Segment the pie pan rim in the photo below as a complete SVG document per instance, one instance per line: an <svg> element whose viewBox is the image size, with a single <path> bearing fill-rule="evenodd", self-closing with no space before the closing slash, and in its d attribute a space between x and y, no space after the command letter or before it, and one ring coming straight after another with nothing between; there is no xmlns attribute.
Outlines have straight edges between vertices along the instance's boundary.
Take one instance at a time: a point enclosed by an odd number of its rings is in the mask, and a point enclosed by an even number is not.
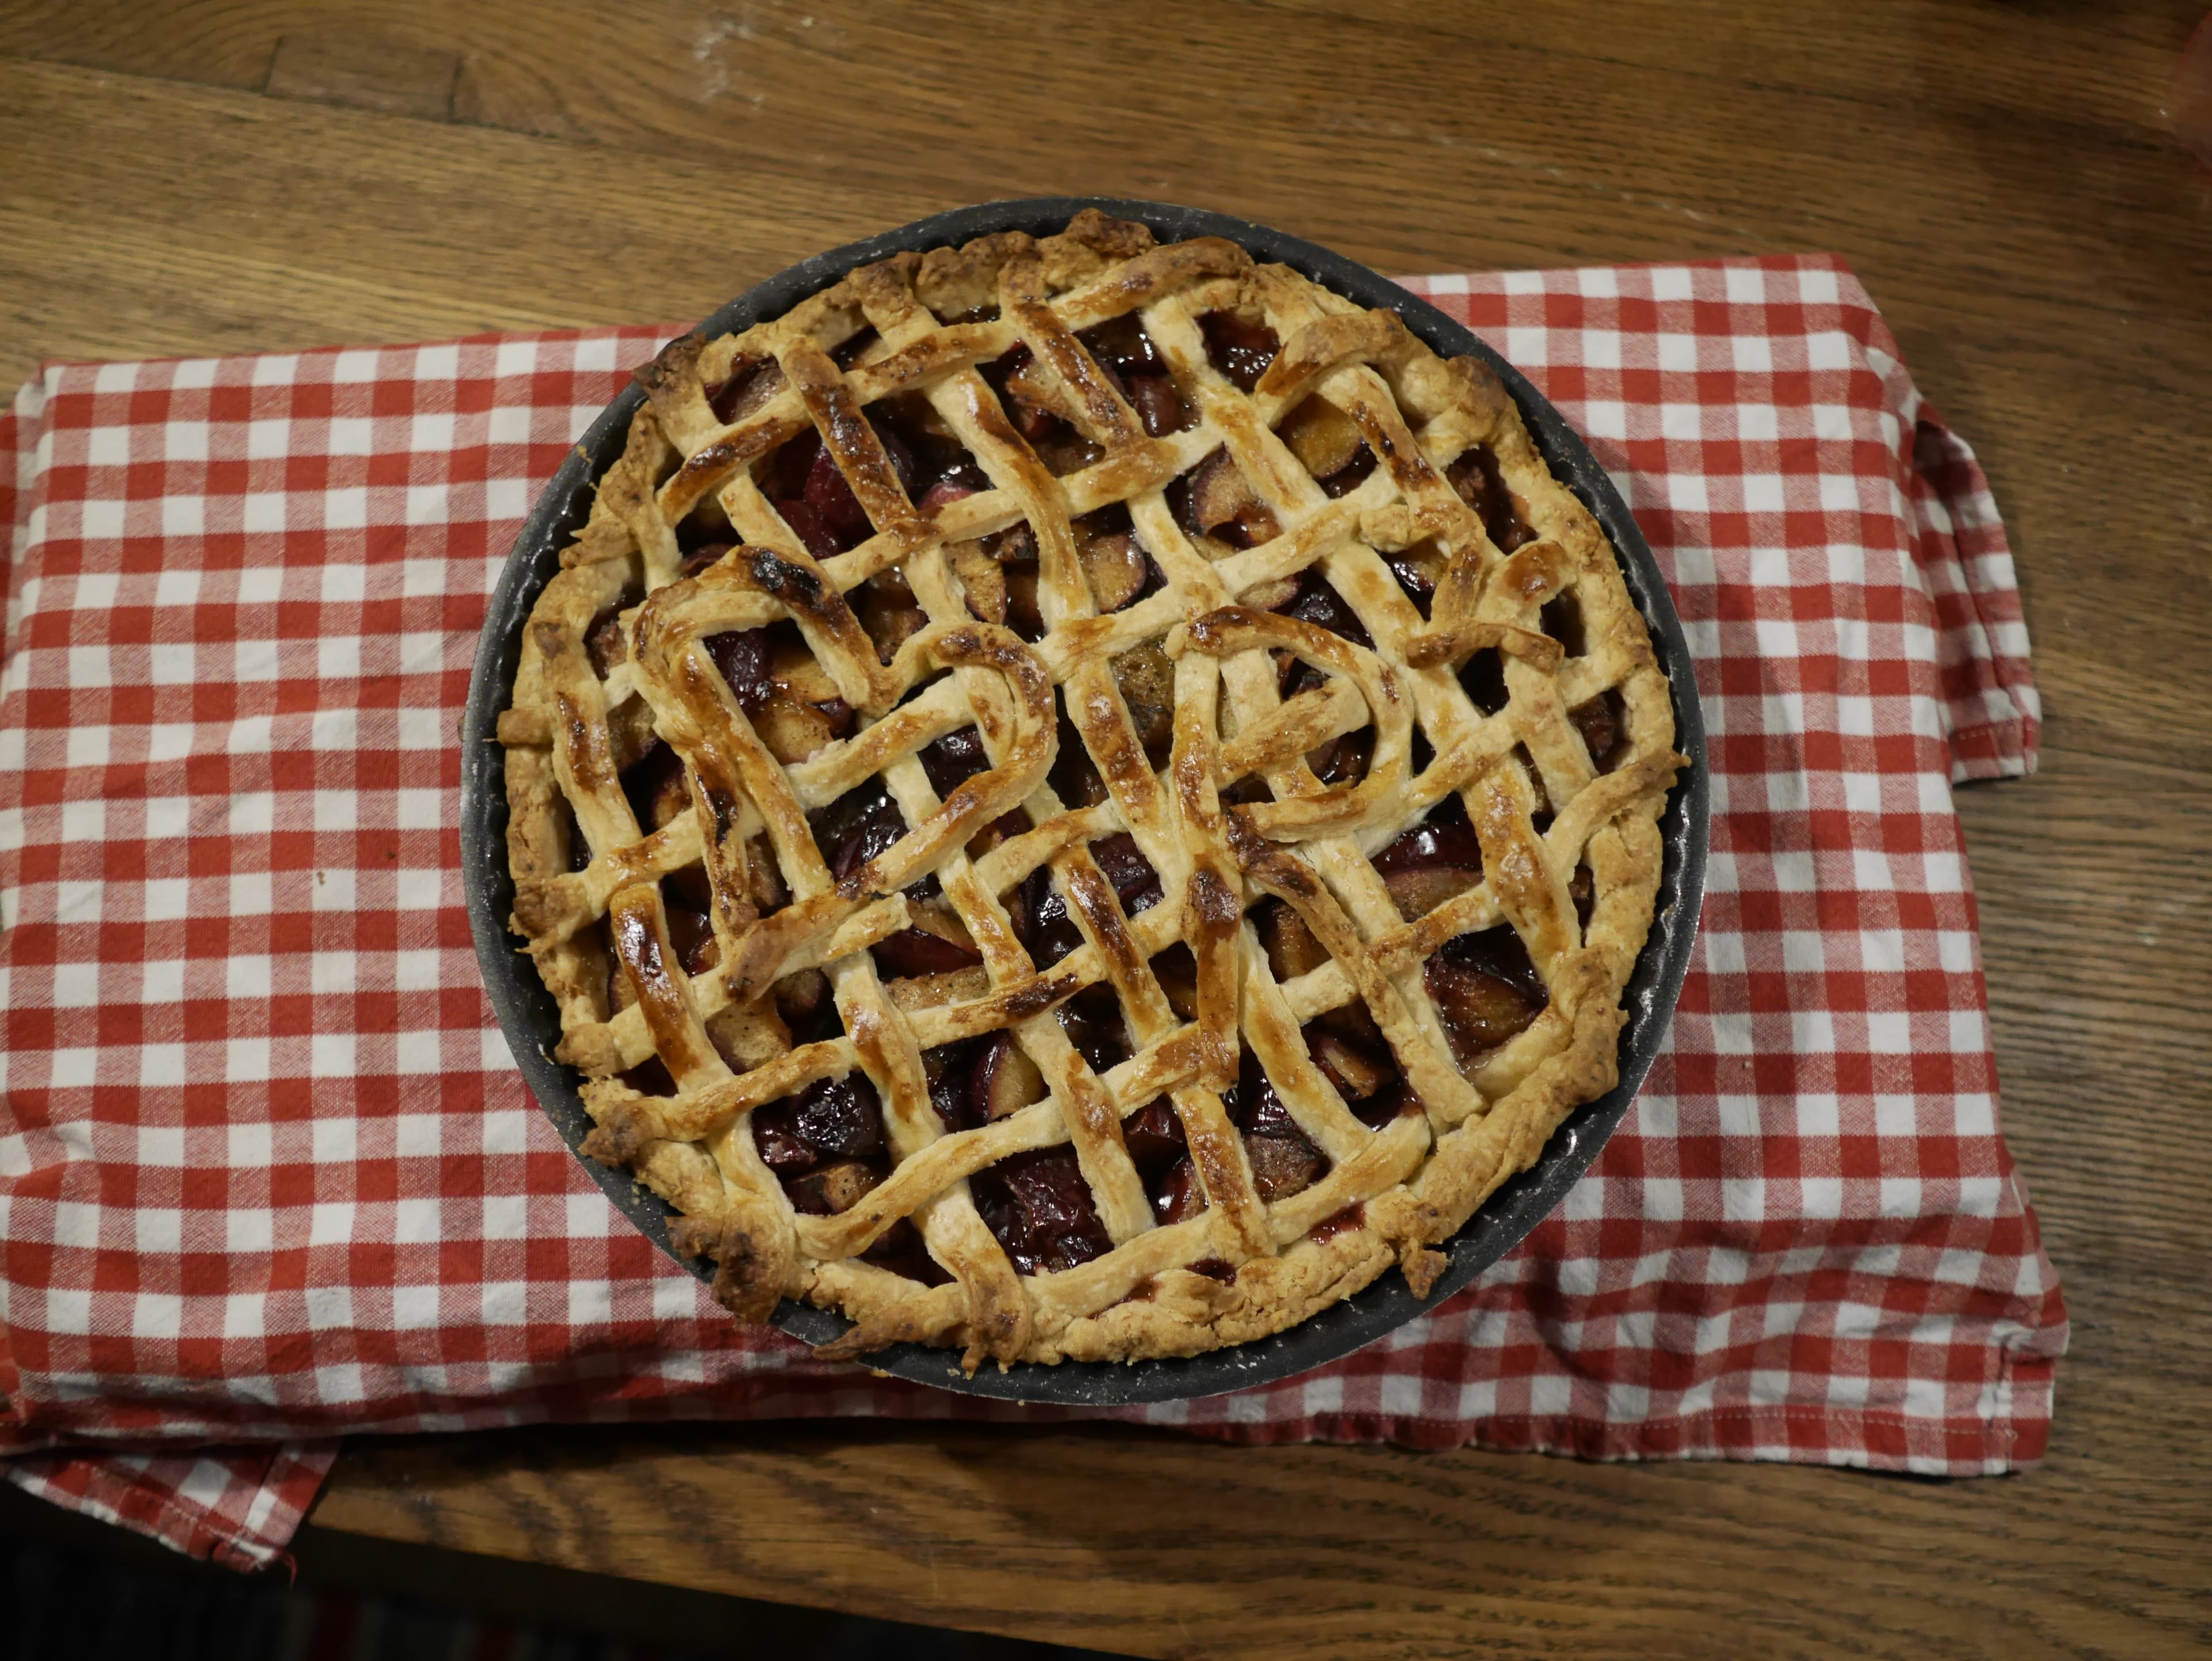
<svg viewBox="0 0 2212 1661"><path fill-rule="evenodd" d="M872 1354L874 1372L978 1396L1079 1407L1108 1407L1193 1399L1285 1378L1341 1358L1393 1331L1460 1291L1517 1244L1565 1197L1621 1122L1662 1047L1690 960L1703 889L1710 814L1705 737L1692 660L1662 575L1613 480L1559 412L1518 371L1468 329L1396 283L1311 242L1220 213L1166 204L1101 198L1038 198L983 204L944 212L799 262L726 304L697 326L709 338L775 317L865 264L1003 231L1056 232L1085 207L1147 225L1162 241L1223 236L1363 306L1388 307L1439 356L1474 356L1500 377L1551 472L1584 503L1611 540L1672 692L1678 750L1689 757L1659 820L1664 856L1650 934L1624 990L1619 1082L1608 1092L1574 1110L1552 1135L1533 1166L1501 1185L1440 1250L1449 1261L1425 1298L1416 1297L1398 1269L1274 1335L1186 1357L988 1366L964 1374L959 1351L908 1342ZM605 1165L580 1151L593 1124L577 1090L578 1072L550 1058L561 1034L558 1010L507 923L514 896L506 855L507 794L496 721L509 700L524 627L539 591L558 569L558 552L589 514L595 480L620 453L642 392L633 382L594 419L532 508L489 604L462 719L460 852L471 928L488 996L519 1071L556 1130L617 1208L659 1249L705 1281L714 1267L678 1256L669 1240L674 1208L639 1183L631 1169ZM771 1317L775 1327L810 1345L830 1342L851 1327L843 1315L784 1299Z"/></svg>

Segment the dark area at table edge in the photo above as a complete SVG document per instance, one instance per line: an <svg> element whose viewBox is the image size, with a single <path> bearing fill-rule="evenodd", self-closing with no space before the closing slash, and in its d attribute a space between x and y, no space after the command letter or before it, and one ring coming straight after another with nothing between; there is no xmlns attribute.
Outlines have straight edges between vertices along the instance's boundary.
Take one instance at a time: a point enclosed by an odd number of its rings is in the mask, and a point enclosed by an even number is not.
<svg viewBox="0 0 2212 1661"><path fill-rule="evenodd" d="M1288 234L1207 210L1114 198L1053 198L980 204L933 216L800 262L720 308L698 326L711 337L775 317L866 262L1006 229L1054 232L1085 206L1146 223L1164 240L1223 235L1363 305L1388 307L1440 354L1478 356L1502 378L1549 466L1595 516L1613 542L1674 694L1678 748L1692 758L1661 818L1664 861L1653 929L1626 987L1619 1084L1567 1116L1529 1169L1502 1184L1443 1250L1450 1262L1426 1299L1416 1299L1397 1269L1281 1334L1199 1355L1125 1363L1066 1361L962 1374L957 1352L917 1344L896 1345L868 1359L871 1370L971 1395L1080 1407L1123 1406L1200 1397L1279 1380L1343 1358L1451 1297L1513 1248L1565 1196L1619 1125L1662 1043L1688 964L1703 890L1709 807L1704 733L1692 663L1662 574L1625 503L1582 440L1528 381L1478 337L1413 293L1343 257ZM560 1035L557 1010L506 924L514 893L506 861L503 752L495 735L520 654L521 630L538 593L558 569L558 551L588 515L595 479L619 453L642 392L631 384L595 419L532 510L489 606L463 716L461 857L471 928L489 996L523 1078L574 1153L592 1127L570 1069L550 1057ZM675 1256L667 1236L672 1208L623 1170L575 1154L612 1202L662 1250L705 1280L712 1267ZM785 1299L773 1318L779 1329L812 1345L849 1329L844 1317Z"/></svg>

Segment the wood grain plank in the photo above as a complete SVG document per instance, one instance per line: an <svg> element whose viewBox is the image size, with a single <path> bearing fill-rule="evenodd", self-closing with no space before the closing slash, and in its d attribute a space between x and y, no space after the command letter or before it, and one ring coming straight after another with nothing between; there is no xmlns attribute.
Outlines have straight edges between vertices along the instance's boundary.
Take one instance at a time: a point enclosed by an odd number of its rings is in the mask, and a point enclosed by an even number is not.
<svg viewBox="0 0 2212 1661"><path fill-rule="evenodd" d="M1319 194L1392 260L1431 261L1461 221L1511 220L1500 176L1529 173L1587 199L1595 230L1626 209L1656 211L1708 246L1826 246L1847 234L1862 259L1875 240L1902 263L1971 249L2006 280L2106 307L2124 305L2204 318L2202 288L2164 280L2177 253L2207 271L2202 178L2156 125L2154 92L2185 31L2179 24L2121 31L2084 50L2094 27L2053 10L1891 6L1872 21L1808 31L1784 9L1589 4L1537 19L1496 6L1443 18L1425 7L1389 21L1312 7L1297 19L1301 46L1254 74L1255 52L1284 17L1263 0L1230 0L1189 16L1176 9L934 7L926 36L960 49L917 52L912 21L895 9L848 3L720 8L680 0L613 9L569 0L544 10L448 11L385 0L357 9L361 26L416 48L461 54L475 119L675 158L726 157L738 165L834 180L935 178L947 202L1068 188L1171 193L1279 219ZM29 7L0 45L146 73L167 73L161 28L126 27L112 3ZM319 11L296 0L236 0L220 9L227 27L276 40ZM1106 97L1065 98L1060 77L1120 55L1146 67ZM1611 238L1559 243L1551 249L1577 261L1628 258ZM173 27L198 45L210 28L193 8ZM1954 70L1960 61L1990 64L1996 88ZM2094 204L2090 212L2038 212L2044 204ZM1705 159L1725 150L1743 165L1717 171Z"/></svg>
<svg viewBox="0 0 2212 1661"><path fill-rule="evenodd" d="M1706 1655L1723 1652L1930 1657L2179 1654L2208 1615L2202 1496L2179 1482L2147 1488L2125 1518L2080 1510L2083 1484L2063 1477L1936 1485L1792 1468L1693 1465L1608 1466L1474 1451L1430 1457L1388 1449L1232 1449L1111 1427L1059 1433L851 1426L525 1434L354 1445L315 1513L314 1525L499 1555L520 1549L568 1567L1162 1656Z"/></svg>
<svg viewBox="0 0 2212 1661"><path fill-rule="evenodd" d="M759 214L787 228L738 256L633 213L634 158L532 138L51 64L0 60L0 151L39 161L0 203L0 276L11 305L3 372L20 377L40 356L117 356L442 337L476 331L695 317L787 263L879 223L866 198L765 180L753 193ZM704 193L726 188L719 168L669 164L662 172L682 189ZM268 188L272 156L282 155L283 190ZM641 289L636 271L666 274ZM170 159L180 150L195 157L188 170Z"/></svg>
<svg viewBox="0 0 2212 1661"><path fill-rule="evenodd" d="M345 24L285 33L278 41L263 90L271 95L362 108L438 121L450 119L462 60L457 52L399 45Z"/></svg>
<svg viewBox="0 0 2212 1661"><path fill-rule="evenodd" d="M1544 9L1486 4L1441 9L1418 0L1267 0L1248 14L1281 31L1316 19L1364 25L1388 47L1425 34L1455 40L1472 60L1469 83L1511 96L1518 57L1563 57L1908 109L2045 110L2054 119L2106 127L2120 120L2144 136L2165 130L2160 103L2166 70L2203 10L2193 0L2087 9L2071 5L1941 6L1917 0L1871 0L1830 9L1817 21L1734 0L1680 0L1661 14L1635 0L1593 0ZM0 10L0 47L29 55L216 84L257 86L276 41L289 31L327 21L337 9L317 0L224 0L149 14L131 0L13 0ZM347 19L412 45L475 40L487 56L529 34L528 19L562 16L570 38L595 52L613 40L627 58L667 56L672 46L728 47L734 54L766 36L808 40L826 19L836 32L856 8L702 5L677 0L629 7L599 34L575 36L593 13L479 6L451 11L403 0L356 0L341 9ZM963 31L939 11L883 69L902 70ZM1182 20L1167 13L1124 20L1132 50L1166 37ZM521 106L544 101L546 87L522 79L508 95ZM1260 61L1260 48L1281 40L1242 27L1233 32ZM618 106L625 89L576 88Z"/></svg>
<svg viewBox="0 0 2212 1661"><path fill-rule="evenodd" d="M2192 770L2156 767L2072 746L2063 733L2044 750L2044 771L2025 787L1971 788L1960 794L1972 867L1982 896L1982 939L2009 1146L2029 1175L2053 1253L2071 1269L2090 1251L2172 1275L2212 1252L2212 1147L2188 1129L2212 1064L2212 866L2203 856L2204 777ZM2076 1302L2095 1281L2069 1278Z"/></svg>

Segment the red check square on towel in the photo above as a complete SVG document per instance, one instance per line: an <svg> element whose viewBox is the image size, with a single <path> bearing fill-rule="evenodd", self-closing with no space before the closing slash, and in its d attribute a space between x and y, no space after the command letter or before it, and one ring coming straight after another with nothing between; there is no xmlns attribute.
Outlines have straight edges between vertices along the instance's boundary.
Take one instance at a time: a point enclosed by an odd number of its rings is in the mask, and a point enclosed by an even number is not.
<svg viewBox="0 0 2212 1661"><path fill-rule="evenodd" d="M13 526L0 731L0 1457L21 1485L241 1564L281 1554L344 1433L459 1429L534 1421L876 1414L1036 1423L1081 1415L977 1402L818 1362L780 1334L742 1331L611 1208L525 1092L482 994L459 885L457 723L487 598L525 514L585 426L662 338L635 329L190 362L52 366L0 424L0 478ZM2032 770L2039 715L2007 541L1973 456L1921 402L1871 301L1839 262L1822 258L1424 279L1408 284L1476 328L1545 390L1611 471L1668 574L1695 660L1711 750L1712 847L1700 940L1664 1055L1601 1160L1522 1248L1434 1312L1340 1363L1256 1390L1103 1415L1247 1442L1320 1439L1554 1450L1600 1457L1741 1456L1955 1475L2014 1469L2042 1456L2066 1327L2057 1284L1999 1132L1986 1005L1953 782Z"/></svg>

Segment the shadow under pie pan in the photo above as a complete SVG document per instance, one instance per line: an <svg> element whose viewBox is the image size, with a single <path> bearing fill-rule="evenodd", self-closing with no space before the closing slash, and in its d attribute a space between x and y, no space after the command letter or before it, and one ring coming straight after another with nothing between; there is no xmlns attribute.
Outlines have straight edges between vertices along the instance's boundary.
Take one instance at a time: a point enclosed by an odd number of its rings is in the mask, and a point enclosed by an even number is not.
<svg viewBox="0 0 2212 1661"><path fill-rule="evenodd" d="M906 250L920 251L1006 230L1054 234L1085 207L1147 225L1162 241L1223 236L1363 306L1389 307L1438 355L1477 356L1503 380L1550 470L1593 514L1615 547L1672 692L1678 748L1689 757L1659 821L1665 854L1653 928L1626 989L1617 1086L1568 1116L1528 1170L1499 1187L1442 1250L1449 1262L1425 1298L1417 1298L1398 1269L1278 1335L1187 1358L990 1366L963 1375L957 1350L903 1343L870 1355L866 1365L894 1377L982 1396L1090 1408L1194 1398L1282 1379L1346 1356L1451 1296L1516 1245L1568 1193L1620 1122L1662 1043L1686 970L1701 901L1707 842L1708 790L1703 724L1687 644L1661 573L1625 503L1579 437L1525 378L1467 329L1390 281L1316 245L1222 214L1164 204L1062 197L993 203L945 212L804 261L732 301L699 326L710 338L775 318L855 268ZM669 1240L673 1209L623 1169L604 1165L579 1151L592 1124L577 1089L581 1074L550 1057L562 1036L557 1008L507 924L514 895L506 854L507 809L497 721L507 705L530 609L591 509L596 480L623 452L628 425L643 395L630 385L592 423L529 515L489 605L462 723L461 853L471 928L489 996L521 1074L563 1138L620 1211L686 1269L711 1280L712 1264L677 1256ZM842 1315L785 1299L771 1317L780 1329L811 1344L828 1342L850 1329Z"/></svg>

